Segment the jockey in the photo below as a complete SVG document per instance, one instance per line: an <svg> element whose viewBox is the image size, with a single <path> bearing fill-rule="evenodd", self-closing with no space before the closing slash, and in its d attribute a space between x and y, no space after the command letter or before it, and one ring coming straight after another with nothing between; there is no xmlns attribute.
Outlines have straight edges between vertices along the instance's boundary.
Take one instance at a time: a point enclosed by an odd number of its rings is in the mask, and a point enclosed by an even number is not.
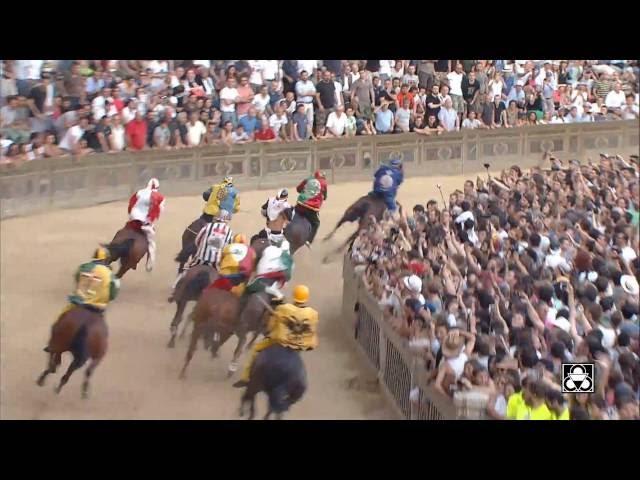
<svg viewBox="0 0 640 480"><path fill-rule="evenodd" d="M91 261L81 264L76 272L75 277L76 287L74 293L68 297L70 304L63 310L62 315L76 306L81 306L95 312L102 313L104 312L109 302L115 299L118 294L120 285L120 281L116 278L111 269L107 264L109 253L105 248L99 247L95 251Z"/></svg>
<svg viewBox="0 0 640 480"><path fill-rule="evenodd" d="M289 243L285 238L279 246L275 245L271 245L265 248L257 265L254 279L247 286L243 299L245 302L249 294L263 291L269 294L278 300L282 299L283 295L280 289L284 287L286 283L291 277L293 266L293 259L289 250ZM269 280L276 280L272 285L268 285ZM244 302L240 307L244 308Z"/></svg>
<svg viewBox="0 0 640 480"><path fill-rule="evenodd" d="M381 165L375 173L374 178L373 191L369 194L382 199L390 212L396 212L397 205L395 200L399 186L402 184L404 177L402 162L400 159L395 158L390 161L390 166Z"/></svg>
<svg viewBox="0 0 640 480"><path fill-rule="evenodd" d="M296 189L299 194L296 206L296 212L308 219L311 224L311 235L309 239L305 244L309 247L313 241L320 225L319 212L324 200L327 200L327 185L324 173L320 170L316 170L313 176L304 180L298 185Z"/></svg>
<svg viewBox="0 0 640 480"><path fill-rule="evenodd" d="M262 215L266 218L266 226L258 235L258 237L267 238L273 244L280 244L284 239L284 229L287 223L291 220L292 208L288 201L288 190L284 188L278 191L275 197L270 198L262 205L261 210Z"/></svg>
<svg viewBox="0 0 640 480"><path fill-rule="evenodd" d="M206 202L201 218L209 223L213 221L218 215L224 211L227 215L230 221L233 213L237 213L240 203L239 193L233 185L233 178L227 175L220 184L213 185L201 195Z"/></svg>
<svg viewBox="0 0 640 480"><path fill-rule="evenodd" d="M228 244L223 248L220 260L218 264L218 270L220 277L213 282L209 288L219 288L231 291L237 295L241 296L244 291L246 283L253 271L255 266L256 254L255 250L248 244L247 237L243 234L237 234L234 238L232 243Z"/></svg>
<svg viewBox="0 0 640 480"><path fill-rule="evenodd" d="M306 305L309 299L309 289L303 285L294 286L293 294L294 304L289 303L278 305L271 313L268 323L266 337L254 346L250 359L245 368L241 379L232 386L237 387L242 387L248 384L252 365L258 353L273 345L278 344L295 350L304 351L315 349L318 345L317 327L318 323L318 311Z"/></svg>
<svg viewBox="0 0 640 480"><path fill-rule="evenodd" d="M181 278L185 276L187 271L191 268L197 265L207 265L216 267L219 263L223 248L230 243L233 235L231 229L227 224L228 218L228 212L221 210L217 217L215 222L209 223L201 229L195 239L196 251L190 263L177 277L172 287L174 290Z"/></svg>
<svg viewBox="0 0 640 480"><path fill-rule="evenodd" d="M141 189L131 196L128 206L129 220L129 225L142 231L147 238L148 246L146 270L151 271L154 265L156 248L155 239L155 230L154 223L159 219L165 203L165 198L159 191L159 182L156 178L152 178L145 189Z"/></svg>

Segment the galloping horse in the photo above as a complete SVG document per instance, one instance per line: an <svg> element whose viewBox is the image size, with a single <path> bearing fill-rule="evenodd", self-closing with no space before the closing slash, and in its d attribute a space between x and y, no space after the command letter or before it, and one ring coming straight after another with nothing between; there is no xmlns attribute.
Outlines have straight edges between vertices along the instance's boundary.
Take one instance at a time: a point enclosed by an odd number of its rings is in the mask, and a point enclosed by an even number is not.
<svg viewBox="0 0 640 480"><path fill-rule="evenodd" d="M262 351L258 354L251 368L250 380L241 398L240 417L244 416L244 405L249 403L249 420L253 419L255 414L255 395L263 390L268 396L269 409L264 419L268 419L274 412L276 419L281 419L283 414L295 403L301 399L307 388L307 379L306 370L299 351L287 348L280 345L274 345Z"/></svg>
<svg viewBox="0 0 640 480"><path fill-rule="evenodd" d="M180 274L184 270L184 266L191 256L196 253L196 249L195 240L197 235L200 231L207 223L203 218L200 217L193 221L185 230L182 235L182 248L174 260L179 263L178 273Z"/></svg>
<svg viewBox="0 0 640 480"><path fill-rule="evenodd" d="M370 194L361 197L352 204L345 212L334 228L322 241L328 241L344 223L357 221L359 222L358 229L341 245L333 253L339 253L356 238L360 230L366 227L367 220L370 216L374 216L378 222L381 220L386 210L386 205L382 199ZM326 263L328 259L328 255L322 261Z"/></svg>
<svg viewBox="0 0 640 480"><path fill-rule="evenodd" d="M73 359L55 391L59 393L74 371L81 368L90 357L91 361L85 372L85 377L82 387L82 398L88 398L89 380L93 372L105 355L107 349L108 327L102 314L77 306L63 313L51 328L51 335L47 346L44 350L49 356L47 367L37 380L37 385L43 386L48 375L55 372L60 364L62 353L69 351L73 354Z"/></svg>
<svg viewBox="0 0 640 480"><path fill-rule="evenodd" d="M245 307L241 312L240 297L231 292L217 288L206 288L200 297L191 315L194 324L189 347L180 376L183 379L186 375L186 370L195 352L198 340L202 337L207 338L213 337L213 343L211 347L212 355L216 357L218 350L233 333L238 337L238 343L234 352L233 359L229 366L228 372L230 377L236 370L238 360L246 341L247 332L255 332L249 345L251 345L262 331L264 314L268 303L268 293L256 293L249 296ZM258 238L252 241L251 245L255 252L258 260L264 250L269 244L268 239Z"/></svg>
<svg viewBox="0 0 640 480"><path fill-rule="evenodd" d="M136 270L138 263L148 251L148 242L146 236L129 221L123 228L118 231L111 242L103 246L109 250L110 255L109 264L120 259L120 267L116 275L117 278L122 278L127 271L131 269Z"/></svg>
<svg viewBox="0 0 640 480"><path fill-rule="evenodd" d="M177 308L170 327L171 331L171 337L168 345L169 349L174 347L179 324L181 323L186 304L190 301L197 301L200 297L204 289L214 281L219 275L211 265L196 265L188 270L184 277L180 280L176 286L174 294L169 299L169 303L175 301ZM183 329L181 336L185 333Z"/></svg>
<svg viewBox="0 0 640 480"><path fill-rule="evenodd" d="M311 237L311 224L304 216L296 213L293 207L285 210L279 214L283 217L291 218L291 220L284 229L284 236L289 243L291 256L300 248L305 245L305 242ZM259 235L264 235L264 230L263 230L252 237L251 241L261 238L266 238Z"/></svg>

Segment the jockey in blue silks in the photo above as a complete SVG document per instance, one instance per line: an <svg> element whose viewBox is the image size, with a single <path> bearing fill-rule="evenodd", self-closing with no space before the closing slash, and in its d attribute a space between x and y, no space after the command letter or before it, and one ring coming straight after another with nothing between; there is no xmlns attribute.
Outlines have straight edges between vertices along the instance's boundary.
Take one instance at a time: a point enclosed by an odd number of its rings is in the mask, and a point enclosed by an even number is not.
<svg viewBox="0 0 640 480"><path fill-rule="evenodd" d="M374 175L374 181L372 194L377 197L383 199L389 211L395 212L398 207L395 200L399 186L401 185L404 179L404 175L402 165L402 160L395 158L390 161L389 166L385 165L380 166Z"/></svg>

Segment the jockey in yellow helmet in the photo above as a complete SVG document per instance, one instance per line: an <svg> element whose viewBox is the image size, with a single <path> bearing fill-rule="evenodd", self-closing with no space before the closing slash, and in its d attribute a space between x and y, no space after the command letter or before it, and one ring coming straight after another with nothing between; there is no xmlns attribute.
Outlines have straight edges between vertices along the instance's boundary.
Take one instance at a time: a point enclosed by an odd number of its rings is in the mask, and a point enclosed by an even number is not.
<svg viewBox="0 0 640 480"><path fill-rule="evenodd" d="M203 192L202 196L206 203L203 209L203 213L200 217L210 223L222 213L226 212L226 216L230 221L233 213L238 213L240 202L239 191L233 186L233 177L226 176L220 184L213 185L207 190Z"/></svg>
<svg viewBox="0 0 640 480"><path fill-rule="evenodd" d="M100 313L104 312L109 302L115 299L119 292L120 282L115 276L111 269L107 264L109 257L109 251L103 247L99 247L95 251L91 261L81 264L77 270L75 276L76 287L72 295L68 297L70 304L61 312L64 313L77 306L81 306Z"/></svg>
<svg viewBox="0 0 640 480"><path fill-rule="evenodd" d="M255 345L250 358L243 372L242 378L233 387L242 387L248 385L252 363L259 352L273 345L278 344L295 350L306 351L318 347L317 327L318 323L318 311L306 305L309 299L309 289L304 285L296 285L293 290L293 304L289 303L279 305L273 310L268 322L266 337Z"/></svg>

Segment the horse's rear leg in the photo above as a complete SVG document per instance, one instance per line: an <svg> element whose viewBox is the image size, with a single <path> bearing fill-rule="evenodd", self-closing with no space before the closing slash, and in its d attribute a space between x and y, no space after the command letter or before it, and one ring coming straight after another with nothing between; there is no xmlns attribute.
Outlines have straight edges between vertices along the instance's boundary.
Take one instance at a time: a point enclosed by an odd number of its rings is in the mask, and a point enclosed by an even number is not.
<svg viewBox="0 0 640 480"><path fill-rule="evenodd" d="M73 360L65 373L61 379L58 386L55 390L56 393L59 394L62 388L68 381L73 372L79 368L83 366L87 359L85 356L81 356L76 354L74 354Z"/></svg>
<svg viewBox="0 0 640 480"><path fill-rule="evenodd" d="M183 327L180 333L178 338L182 339L186 334L187 329L190 324L193 323L193 310L188 316L186 321L184 322Z"/></svg>
<svg viewBox="0 0 640 480"><path fill-rule="evenodd" d="M203 327L201 323L196 323L192 332L191 338L188 351L186 355L185 362L180 374L179 378L182 379L186 378L186 371L189 364L192 358L197 347L197 343L202 332Z"/></svg>
<svg viewBox="0 0 640 480"><path fill-rule="evenodd" d="M330 261L330 256L333 254L338 254L342 252L358 235L359 234L359 230L358 230L350 236L346 241L337 248L331 252L330 252L323 258L322 262L326 264Z"/></svg>
<svg viewBox="0 0 640 480"><path fill-rule="evenodd" d="M246 342L246 334L245 330L240 332L235 332L238 336L238 343L234 352L232 360L229 364L227 374L227 378L229 378L237 371L238 367L238 360L242 352L242 350Z"/></svg>
<svg viewBox="0 0 640 480"><path fill-rule="evenodd" d="M341 218L336 225L332 231L324 237L323 241L327 241L331 238L332 238L336 231L347 221L346 214L341 217Z"/></svg>
<svg viewBox="0 0 640 480"><path fill-rule="evenodd" d="M217 331L214 331L211 346L211 353L213 358L217 358L219 349L230 337L233 333L230 331L226 331L222 334Z"/></svg>
<svg viewBox="0 0 640 480"><path fill-rule="evenodd" d="M85 377L82 386L82 398L87 399L88 397L90 378L93 372L98 365L102 361L102 357L97 358L92 358L90 363L85 372Z"/></svg>
<svg viewBox="0 0 640 480"><path fill-rule="evenodd" d="M175 348L175 341L178 331L178 327L182 320L183 314L186 307L186 302L181 299L177 301L177 308L174 317L170 326L171 337L168 344L168 348Z"/></svg>
<svg viewBox="0 0 640 480"><path fill-rule="evenodd" d="M47 367L40 376L37 381L37 386L43 386L45 382L45 378L50 374L55 373L57 369L57 367L61 362L61 353L50 353L49 358L47 363Z"/></svg>
<svg viewBox="0 0 640 480"><path fill-rule="evenodd" d="M130 269L129 266L125 265L125 263L121 261L119 270L118 271L116 274L116 278L121 279L128 270Z"/></svg>

